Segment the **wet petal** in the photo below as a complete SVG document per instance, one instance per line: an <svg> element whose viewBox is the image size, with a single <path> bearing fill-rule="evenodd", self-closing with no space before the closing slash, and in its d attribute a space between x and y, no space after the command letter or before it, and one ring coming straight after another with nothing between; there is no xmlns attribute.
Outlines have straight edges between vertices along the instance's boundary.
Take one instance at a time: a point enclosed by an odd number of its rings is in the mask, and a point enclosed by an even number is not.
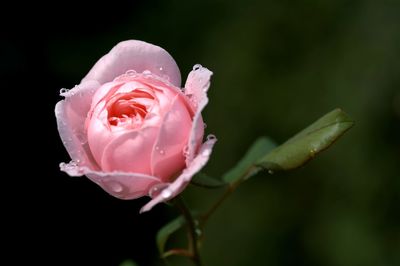
<svg viewBox="0 0 400 266"><path fill-rule="evenodd" d="M134 70L137 72L141 72L148 70L161 77L167 75L171 83L178 87L180 87L181 78L179 69L176 63L169 53L162 48L142 41L132 40L128 40L118 44L107 54L100 59L93 67L87 75L82 81L92 80L96 80L101 84L112 81L115 78L125 73L129 70Z"/></svg>
<svg viewBox="0 0 400 266"><path fill-rule="evenodd" d="M168 182L167 178L169 178L185 166L184 160L183 149L188 140L190 129L192 123L189 110L187 108L182 95L178 94L175 97L169 110L162 121L161 126L155 146L153 150L151 162L152 175L160 177L165 181Z"/></svg>
<svg viewBox="0 0 400 266"><path fill-rule="evenodd" d="M56 106L55 111L59 133L64 145L72 159L83 164L93 167L95 167L90 151L87 146L87 136L85 130L85 120L90 109L92 96L98 87L100 86L98 82L94 81L85 82L68 91L61 94L66 98L63 100L58 102Z"/></svg>
<svg viewBox="0 0 400 266"><path fill-rule="evenodd" d="M159 195L154 198L143 207L140 212L145 212L151 209L157 204L161 202L167 201L173 198L184 190L194 175L203 168L208 161L210 156L212 152L213 145L215 144L216 140L215 138L210 138L202 145L197 156L193 159L191 163L182 173L177 179L162 191Z"/></svg>
<svg viewBox="0 0 400 266"><path fill-rule="evenodd" d="M80 167L73 161L68 164L62 163L60 166L61 170L72 176L79 176L86 175L90 179L101 187L108 193L113 196L122 199L135 199L149 194L149 190L156 185L161 183L159 179L155 177L147 175L137 173L115 172L108 172L94 171L86 167Z"/></svg>
<svg viewBox="0 0 400 266"><path fill-rule="evenodd" d="M132 172L150 175L151 173L151 165L150 160L155 140L160 129L156 127L148 127L137 131L128 131L113 139L104 149L101 161L101 168L105 171L113 171L117 170L125 172Z"/></svg>
<svg viewBox="0 0 400 266"><path fill-rule="evenodd" d="M185 95L189 97L196 111L193 119L193 123L189 140L188 145L188 152L186 160L186 164L189 165L193 159L195 155L203 136L204 132L204 125L201 114L202 111L208 102L207 92L209 88L210 84L210 79L213 73L206 68L205 68L197 64L189 74L188 78L185 85Z"/></svg>

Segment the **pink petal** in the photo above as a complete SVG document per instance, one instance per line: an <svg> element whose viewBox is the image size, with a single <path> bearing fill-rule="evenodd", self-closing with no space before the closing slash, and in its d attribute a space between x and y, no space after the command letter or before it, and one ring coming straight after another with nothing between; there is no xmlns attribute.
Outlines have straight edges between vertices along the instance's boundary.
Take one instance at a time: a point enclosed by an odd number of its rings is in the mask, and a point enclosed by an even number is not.
<svg viewBox="0 0 400 266"><path fill-rule="evenodd" d="M170 109L164 117L152 155L151 163L152 175L159 177L164 181L168 181L167 178L179 171L186 165L184 163L185 159L183 153L183 149L188 140L190 129L192 122L189 111L186 106L186 103L181 94L177 94L172 102Z"/></svg>
<svg viewBox="0 0 400 266"><path fill-rule="evenodd" d="M168 76L171 83L178 87L180 87L181 80L179 68L174 60L169 53L162 48L142 41L132 40L128 40L119 43L107 54L100 59L93 67L87 75L82 81L95 80L102 84L113 80L117 77L125 73L129 70L133 70L137 72L141 72L148 70L161 77Z"/></svg>
<svg viewBox="0 0 400 266"><path fill-rule="evenodd" d="M68 164L61 163L60 166L61 170L67 173L72 176L77 176L86 175L90 179L101 187L112 196L122 199L135 199L149 194L150 189L154 187L158 184L162 184L158 178L151 176L136 173L114 172L106 172L94 171L86 167L79 167L73 161Z"/></svg>
<svg viewBox="0 0 400 266"><path fill-rule="evenodd" d="M149 127L138 130L125 132L111 141L104 149L101 161L101 168L105 171L113 171L117 170L125 172L132 172L150 175L151 173L151 156L155 139L159 131L159 127Z"/></svg>
<svg viewBox="0 0 400 266"><path fill-rule="evenodd" d="M204 125L201 114L202 111L208 102L207 92L209 88L210 84L210 79L213 73L206 68L199 65L194 65L193 70L189 74L185 86L185 95L189 97L196 111L193 120L193 124L188 144L188 153L186 159L186 165L190 164L194 157L198 148L198 143L200 143L204 133Z"/></svg>
<svg viewBox="0 0 400 266"><path fill-rule="evenodd" d="M197 156L193 159L191 163L182 173L177 179L162 191L159 195L154 198L143 207L140 212L145 212L151 209L157 204L171 199L183 191L188 184L191 180L193 176L205 166L212 152L212 148L216 141L215 136L207 140L201 147Z"/></svg>
<svg viewBox="0 0 400 266"><path fill-rule="evenodd" d="M95 81L85 82L66 92L60 94L66 98L58 102L55 109L55 113L57 121L57 124L60 136L71 158L75 161L87 166L95 168L96 164L91 156L91 154L87 144L87 136L85 130L85 122L88 111L89 112L91 104L91 100L96 89L100 86L98 82Z"/></svg>

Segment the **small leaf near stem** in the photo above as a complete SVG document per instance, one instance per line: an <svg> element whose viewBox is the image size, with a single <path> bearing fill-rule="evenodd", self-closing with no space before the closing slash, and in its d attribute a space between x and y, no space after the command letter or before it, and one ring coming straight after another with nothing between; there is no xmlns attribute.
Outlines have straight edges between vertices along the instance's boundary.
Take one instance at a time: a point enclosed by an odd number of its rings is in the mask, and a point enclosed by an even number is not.
<svg viewBox="0 0 400 266"><path fill-rule="evenodd" d="M269 173L282 170L291 170L300 167L312 159L319 153L328 148L348 130L354 125L354 121L348 115L338 108L325 115L278 147L276 147L275 143L266 137L261 137L251 146L245 155L238 164L226 173L221 179L230 184L222 195L201 218L201 227L203 227L211 215L241 183L257 173L263 169L268 170Z"/></svg>
<svg viewBox="0 0 400 266"><path fill-rule="evenodd" d="M325 115L278 147L272 150L257 162L255 164L270 171L278 171L294 169L300 167L315 157L319 153L328 148L354 125L354 121L345 113L340 109L335 109Z"/></svg>

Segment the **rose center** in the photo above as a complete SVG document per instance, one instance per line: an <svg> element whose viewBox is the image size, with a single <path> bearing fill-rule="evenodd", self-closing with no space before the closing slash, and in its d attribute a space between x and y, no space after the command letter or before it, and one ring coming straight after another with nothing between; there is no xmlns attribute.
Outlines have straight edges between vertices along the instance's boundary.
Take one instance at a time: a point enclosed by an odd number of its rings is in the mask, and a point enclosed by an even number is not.
<svg viewBox="0 0 400 266"><path fill-rule="evenodd" d="M108 121L111 126L136 127L142 124L142 123L154 101L154 97L146 91L139 90L135 90L127 93L119 93L115 95L111 98L107 104L108 117Z"/></svg>

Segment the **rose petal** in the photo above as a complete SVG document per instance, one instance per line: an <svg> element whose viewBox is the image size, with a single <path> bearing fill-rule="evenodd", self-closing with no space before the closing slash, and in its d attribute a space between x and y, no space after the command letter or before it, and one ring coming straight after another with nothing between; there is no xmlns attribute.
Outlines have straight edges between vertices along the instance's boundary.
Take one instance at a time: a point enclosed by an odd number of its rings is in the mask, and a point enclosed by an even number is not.
<svg viewBox="0 0 400 266"><path fill-rule="evenodd" d="M93 67L82 82L89 80L96 80L102 84L108 82L130 70L134 70L137 72L141 72L148 70L161 77L168 76L171 83L180 88L181 78L179 68L174 60L169 53L162 48L142 41L132 40L128 40L118 44L107 54L102 57Z"/></svg>
<svg viewBox="0 0 400 266"><path fill-rule="evenodd" d="M103 108L105 108L105 101L101 101L96 107L96 109L92 110L92 118L87 120L87 135L91 153L94 158L95 158L96 162L100 165L104 151L104 149L109 142L118 135L122 135L124 133L123 131L117 132L112 132L108 125L108 121L107 112L102 112Z"/></svg>
<svg viewBox="0 0 400 266"><path fill-rule="evenodd" d="M206 68L197 65L193 68L194 70L189 73L185 86L185 95L189 97L196 111L193 119L193 123L188 144L188 153L186 159L186 165L190 164L194 157L198 148L198 143L200 143L204 133L204 125L201 114L202 111L208 102L207 92L209 88L210 84L210 79L213 73Z"/></svg>
<svg viewBox="0 0 400 266"><path fill-rule="evenodd" d="M202 99L206 94L209 88L210 84L210 79L213 74L210 70L200 65L195 65L192 71L190 72L186 81L184 91L187 96L191 96L194 104L200 103Z"/></svg>
<svg viewBox="0 0 400 266"><path fill-rule="evenodd" d="M87 166L95 168L96 164L91 155L87 145L87 137L85 131L85 121L91 105L91 100L96 89L100 86L98 82L94 81L85 82L62 94L66 98L58 102L55 109L55 113L57 121L57 124L60 136L71 158L75 161Z"/></svg>
<svg viewBox="0 0 400 266"><path fill-rule="evenodd" d="M169 178L185 166L184 161L183 148L187 142L192 121L191 120L190 113L183 99L183 95L177 94L172 102L170 109L165 116L162 122L158 137L153 150L151 162L152 175L155 176L160 177L163 181L168 182L167 178Z"/></svg>
<svg viewBox="0 0 400 266"><path fill-rule="evenodd" d="M215 138L210 138L202 145L198 154L192 161L190 165L186 168L178 178L161 192L159 195L154 198L144 206L142 208L140 211L142 213L150 210L157 204L171 199L183 191L190 181L195 174L203 168L209 159L212 152L213 145L215 144L216 140Z"/></svg>
<svg viewBox="0 0 400 266"><path fill-rule="evenodd" d="M158 178L152 176L136 173L114 172L108 172L94 171L86 167L80 167L73 161L68 164L61 163L60 166L61 170L73 176L79 176L86 175L90 179L101 187L112 196L122 199L135 199L149 194L149 190L153 187L158 184L162 184Z"/></svg>
<svg viewBox="0 0 400 266"><path fill-rule="evenodd" d="M182 93L182 92L181 88L173 84L168 80L166 80L158 76L151 74L149 75L137 75L137 80L144 84L145 84L150 87L164 91L169 95L174 95L177 93ZM166 91L165 88L170 88Z"/></svg>
<svg viewBox="0 0 400 266"><path fill-rule="evenodd" d="M101 161L101 168L105 171L114 171L116 170L126 172L132 172L146 174L151 174L151 169L150 160L152 153L153 145L159 131L159 127L146 127L148 128L143 128L137 131L128 131L113 139L104 149Z"/></svg>
<svg viewBox="0 0 400 266"><path fill-rule="evenodd" d="M159 179L151 176L134 173L108 173L105 175L93 174L87 174L87 177L96 183L111 195L118 198L127 200L134 199L148 195L150 188L159 183L160 183Z"/></svg>

